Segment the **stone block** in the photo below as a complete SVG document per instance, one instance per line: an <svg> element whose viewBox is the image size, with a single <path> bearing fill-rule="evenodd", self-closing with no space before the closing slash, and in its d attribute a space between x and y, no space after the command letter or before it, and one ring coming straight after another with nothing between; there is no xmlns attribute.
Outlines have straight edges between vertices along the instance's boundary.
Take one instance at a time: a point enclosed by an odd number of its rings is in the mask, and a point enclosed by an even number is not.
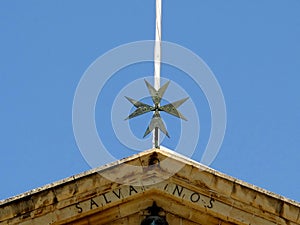
<svg viewBox="0 0 300 225"><path fill-rule="evenodd" d="M300 209L297 207L291 204L285 202L283 203L282 212L282 217L283 217L290 220L294 222L298 222L297 221L300 211Z"/></svg>

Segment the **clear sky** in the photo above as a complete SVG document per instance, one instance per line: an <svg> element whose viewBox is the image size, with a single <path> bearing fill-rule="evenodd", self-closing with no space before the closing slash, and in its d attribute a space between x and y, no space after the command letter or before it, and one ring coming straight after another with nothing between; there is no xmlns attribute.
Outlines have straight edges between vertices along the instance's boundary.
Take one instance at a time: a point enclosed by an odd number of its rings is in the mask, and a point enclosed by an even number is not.
<svg viewBox="0 0 300 225"><path fill-rule="evenodd" d="M0 200L90 169L77 147L72 128L72 107L75 90L82 76L91 63L106 52L120 45L136 41L154 39L155 0L119 0L101 1L47 0L43 1L33 0L2 0L0 4L0 134L1 141L0 170ZM214 73L223 91L227 110L227 130L222 147L211 167L224 173L300 202L299 162L300 158L300 17L300 0L191 0L187 1L171 0L163 0L163 40L179 44L191 50L202 58ZM152 64L146 63L124 69L110 79L103 91L96 108L96 117L98 131L117 159L136 153L121 145L115 137L110 122L111 103L120 89L133 79L141 78L153 74ZM209 135L209 110L203 94L187 81L186 76L175 69L164 66L162 70L162 74L182 85L196 104L200 113L201 132L200 140L193 158L199 162ZM134 131L137 136L142 136L150 117L142 117L130 123L132 128L141 130ZM172 149L172 143L176 143L178 134L176 127L170 126L168 130L171 136L166 145Z"/></svg>

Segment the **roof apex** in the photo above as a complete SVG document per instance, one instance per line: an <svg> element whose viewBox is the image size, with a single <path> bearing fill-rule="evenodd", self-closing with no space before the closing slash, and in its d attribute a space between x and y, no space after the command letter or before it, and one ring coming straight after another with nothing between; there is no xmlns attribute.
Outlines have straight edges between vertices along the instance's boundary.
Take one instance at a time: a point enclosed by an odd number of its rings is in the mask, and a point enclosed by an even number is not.
<svg viewBox="0 0 300 225"><path fill-rule="evenodd" d="M189 158L166 148L162 147L159 149L155 148L144 151L134 155L53 183L5 200L0 202L0 221L15 220L18 225L24 216L48 208L49 212L43 211L45 216L55 208L56 214L52 219L57 221L61 216L69 215L63 221L70 221L78 216L77 210L83 210L85 214L79 216L93 215L96 211L90 210L93 205L99 205L93 201L102 201L102 207L97 208L97 213L106 208L110 208L133 201L137 207L143 207L143 198L149 198L146 202L150 204L149 200L155 200L171 214L176 212L176 204L183 204L190 209L198 211L227 222L227 218L231 218L229 222L238 224L247 217L247 221L251 220L253 224L262 224L266 221L271 221L282 225L284 220L291 221L296 224L300 224L300 204L281 196L221 173ZM64 214L62 209L71 210L73 214ZM252 221L252 215L256 215L261 220ZM241 213L245 218L238 218L234 213ZM175 209L168 205L168 201L173 201ZM106 199L106 194L112 199ZM232 216L226 214L232 211ZM150 183L145 183L146 179Z"/></svg>

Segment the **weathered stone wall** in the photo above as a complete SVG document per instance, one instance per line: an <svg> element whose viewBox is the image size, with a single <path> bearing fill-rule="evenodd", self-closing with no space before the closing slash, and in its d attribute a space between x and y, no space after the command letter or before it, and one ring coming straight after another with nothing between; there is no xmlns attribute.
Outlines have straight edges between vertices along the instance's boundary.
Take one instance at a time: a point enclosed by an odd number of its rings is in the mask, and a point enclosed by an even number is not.
<svg viewBox="0 0 300 225"><path fill-rule="evenodd" d="M235 224L295 225L300 223L300 205L292 201L212 170L168 151L156 150L151 150L104 167L97 170L90 171L32 191L11 199L6 200L0 203L0 225L16 224L27 225L62 224L94 225L99 224L140 224L147 214L146 209L155 202L164 209L163 213L169 224L220 224L224 225ZM154 151L157 151L160 163L149 167L148 161ZM126 164L141 166L142 170L126 170ZM101 176L105 171L105 177L118 175L118 181L111 181ZM165 164L164 159L170 159ZM175 168L181 168L178 172Z"/></svg>

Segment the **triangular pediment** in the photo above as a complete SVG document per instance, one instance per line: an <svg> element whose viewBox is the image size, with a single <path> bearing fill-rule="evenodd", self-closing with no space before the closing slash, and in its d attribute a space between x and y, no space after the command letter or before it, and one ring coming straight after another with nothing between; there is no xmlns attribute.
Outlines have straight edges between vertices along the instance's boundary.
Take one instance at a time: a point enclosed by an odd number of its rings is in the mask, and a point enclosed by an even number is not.
<svg viewBox="0 0 300 225"><path fill-rule="evenodd" d="M159 149L152 149L136 155L102 167L84 173L44 187L2 202L0 206L0 224L6 224L7 220L11 224L90 224L140 224L142 220L150 213L146 210L155 202L162 209L161 214L170 224L250 224L300 224L299 211L299 204L279 196L220 173L171 151Z"/></svg>

